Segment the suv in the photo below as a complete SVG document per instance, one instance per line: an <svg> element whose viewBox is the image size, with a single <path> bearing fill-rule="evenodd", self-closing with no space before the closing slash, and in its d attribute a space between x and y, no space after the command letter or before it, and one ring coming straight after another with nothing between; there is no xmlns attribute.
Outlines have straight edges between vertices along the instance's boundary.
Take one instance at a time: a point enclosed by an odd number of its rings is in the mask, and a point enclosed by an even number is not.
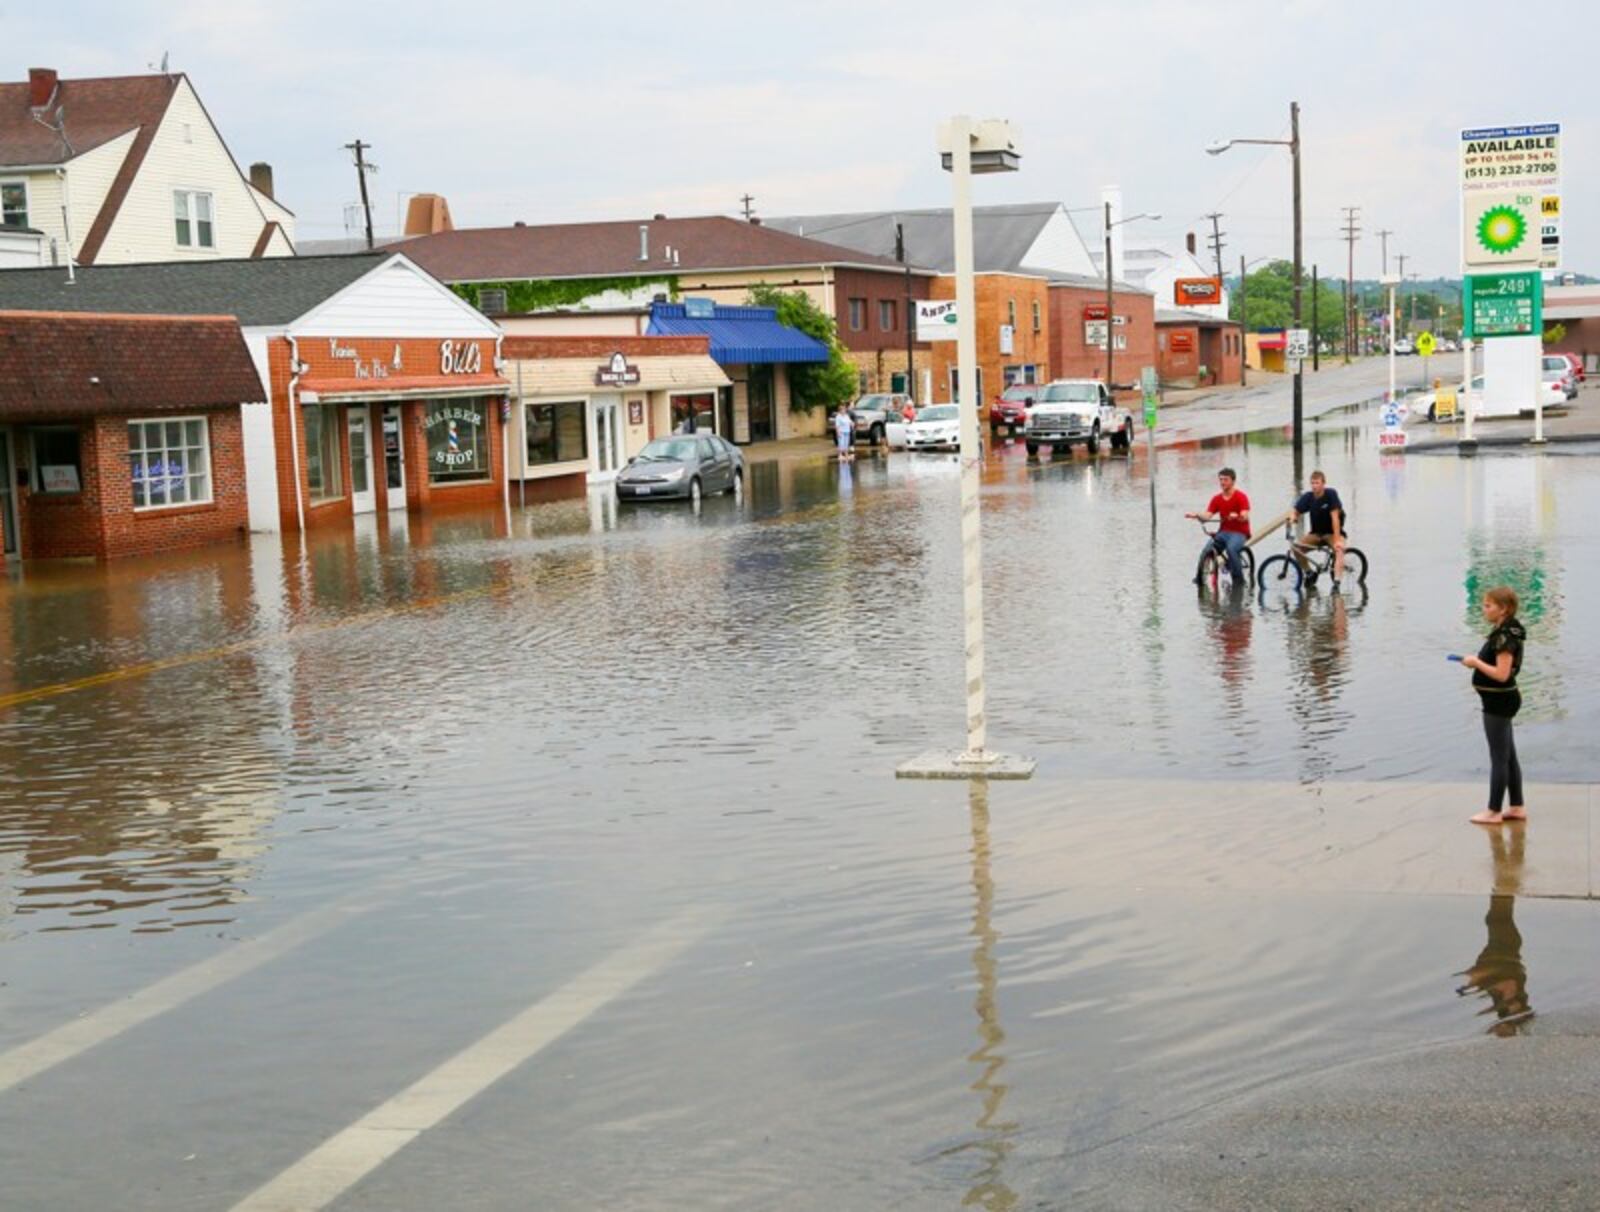
<svg viewBox="0 0 1600 1212"><path fill-rule="evenodd" d="M862 396L856 400L848 411L854 425L853 440L858 441L866 438L873 447L883 444L886 424L901 421L910 402L910 397L903 393L877 393Z"/></svg>
<svg viewBox="0 0 1600 1212"><path fill-rule="evenodd" d="M1019 384L1008 387L990 405L988 422L992 437L998 438L1002 429L1012 436L1022 431L1026 425L1029 410L1042 390L1041 386L1030 384Z"/></svg>
<svg viewBox="0 0 1600 1212"><path fill-rule="evenodd" d="M1102 438L1108 438L1114 450L1129 450L1134 442L1134 420L1130 411L1115 404L1105 385L1099 380L1056 380L1038 389L1024 432L1028 455L1036 455L1041 446L1070 448L1073 443L1083 443L1090 454L1097 454Z"/></svg>

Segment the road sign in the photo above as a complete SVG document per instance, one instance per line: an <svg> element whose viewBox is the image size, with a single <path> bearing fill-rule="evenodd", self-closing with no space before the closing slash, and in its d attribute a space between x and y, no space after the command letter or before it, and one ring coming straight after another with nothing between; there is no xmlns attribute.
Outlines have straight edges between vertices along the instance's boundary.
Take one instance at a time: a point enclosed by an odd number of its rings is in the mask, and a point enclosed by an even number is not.
<svg viewBox="0 0 1600 1212"><path fill-rule="evenodd" d="M1469 275L1464 279L1465 295L1464 318L1468 336L1475 339L1497 337L1537 335L1542 332L1542 281L1539 272Z"/></svg>
<svg viewBox="0 0 1600 1212"><path fill-rule="evenodd" d="M1291 328L1285 332L1285 357L1294 360L1302 360L1310 356L1310 333L1308 329L1302 328Z"/></svg>
<svg viewBox="0 0 1600 1212"><path fill-rule="evenodd" d="M1432 332L1422 332L1415 342L1417 353L1424 358L1430 357L1435 352L1436 340Z"/></svg>
<svg viewBox="0 0 1600 1212"><path fill-rule="evenodd" d="M1158 384L1157 373L1154 367L1147 366L1141 369L1141 383L1143 403L1144 422L1147 428L1153 429L1157 423L1158 401Z"/></svg>
<svg viewBox="0 0 1600 1212"><path fill-rule="evenodd" d="M1457 391L1453 388L1441 388L1435 394L1435 401L1433 409L1433 417L1434 421L1454 420L1457 416L1458 404Z"/></svg>
<svg viewBox="0 0 1600 1212"><path fill-rule="evenodd" d="M953 341L957 339L957 322L956 303L951 300L917 300L915 327L917 341Z"/></svg>
<svg viewBox="0 0 1600 1212"><path fill-rule="evenodd" d="M1407 432L1400 428L1386 428L1377 434L1377 444L1380 451L1399 453L1406 449L1408 438Z"/></svg>
<svg viewBox="0 0 1600 1212"><path fill-rule="evenodd" d="M1553 258L1559 261L1559 221L1548 225L1543 207L1546 198L1560 198L1560 123L1513 126L1471 128L1460 131L1461 248L1463 269L1470 272L1499 269L1537 268ZM1546 225L1555 226L1552 243L1546 246Z"/></svg>

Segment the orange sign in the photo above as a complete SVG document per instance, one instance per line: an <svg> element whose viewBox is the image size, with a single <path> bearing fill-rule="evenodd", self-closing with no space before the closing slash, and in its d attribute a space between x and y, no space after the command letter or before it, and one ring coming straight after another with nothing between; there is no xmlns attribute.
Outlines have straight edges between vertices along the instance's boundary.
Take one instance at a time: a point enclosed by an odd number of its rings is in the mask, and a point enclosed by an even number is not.
<svg viewBox="0 0 1600 1212"><path fill-rule="evenodd" d="M1170 334L1170 347L1173 352L1192 352L1194 348L1194 333L1183 331L1175 331Z"/></svg>
<svg viewBox="0 0 1600 1212"><path fill-rule="evenodd" d="M1179 306L1201 306L1221 304L1222 299L1222 279L1217 277L1179 279L1175 280L1175 303Z"/></svg>

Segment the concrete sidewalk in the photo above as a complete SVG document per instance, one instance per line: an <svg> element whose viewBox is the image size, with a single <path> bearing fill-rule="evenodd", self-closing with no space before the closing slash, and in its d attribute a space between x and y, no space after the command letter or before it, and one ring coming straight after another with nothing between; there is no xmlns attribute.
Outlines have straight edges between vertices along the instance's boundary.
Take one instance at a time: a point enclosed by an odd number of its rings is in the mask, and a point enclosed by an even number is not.
<svg viewBox="0 0 1600 1212"><path fill-rule="evenodd" d="M1544 416L1543 429L1546 440L1553 443L1600 442L1600 382L1591 380L1581 388L1578 397L1559 413ZM1479 419L1474 422L1474 438L1480 447L1514 447L1531 445L1535 420L1530 416ZM1465 434L1464 422L1459 421L1440 424L1431 423L1425 418L1413 418L1407 426L1409 441L1408 452L1458 451Z"/></svg>

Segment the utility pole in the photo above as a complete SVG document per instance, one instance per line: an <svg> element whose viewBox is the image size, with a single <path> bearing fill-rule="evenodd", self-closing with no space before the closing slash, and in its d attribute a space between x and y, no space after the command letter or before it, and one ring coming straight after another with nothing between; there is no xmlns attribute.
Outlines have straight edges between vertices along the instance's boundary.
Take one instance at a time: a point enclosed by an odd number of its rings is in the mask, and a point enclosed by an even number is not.
<svg viewBox="0 0 1600 1212"><path fill-rule="evenodd" d="M1400 279L1399 291L1402 298L1405 290L1404 284L1406 279L1405 264L1409 257L1405 254L1397 254L1397 260L1399 267L1398 275ZM1392 327L1398 328L1401 307L1397 306L1392 309L1391 322ZM1399 332L1391 332L1391 341L1397 337Z"/></svg>
<svg viewBox="0 0 1600 1212"><path fill-rule="evenodd" d="M1217 278L1221 278L1223 274L1222 263L1222 252L1224 245L1221 237L1226 234L1220 231L1218 226L1220 218L1223 217L1221 212L1213 212L1203 216L1212 222L1213 232L1210 242L1214 257Z"/></svg>
<svg viewBox="0 0 1600 1212"><path fill-rule="evenodd" d="M1291 105L1291 128L1290 145L1293 181L1293 252L1292 315L1295 328L1301 327L1303 311L1303 243L1301 155L1299 125L1300 106L1295 100ZM1303 459L1303 362L1293 375L1292 403L1294 475L1297 493L1302 485Z"/></svg>
<svg viewBox="0 0 1600 1212"><path fill-rule="evenodd" d="M915 318L915 302L912 291L912 281L911 268L906 257L902 223L897 222L895 227L896 237L896 258L905 268L905 289L906 293L905 312L906 352L907 362L905 378L906 393L914 403L916 398L913 349Z"/></svg>
<svg viewBox="0 0 1600 1212"><path fill-rule="evenodd" d="M747 193L741 196L740 200L742 204L743 216L747 223L754 218L753 205L754 197Z"/></svg>
<svg viewBox="0 0 1600 1212"><path fill-rule="evenodd" d="M374 239L371 208L367 184L368 173L377 171L377 166L365 160L364 152L371 149L371 145L364 143L359 137L351 144L344 145L347 150L353 151L357 168L361 202L364 214L366 246L369 251L374 248Z"/></svg>
<svg viewBox="0 0 1600 1212"><path fill-rule="evenodd" d="M1376 235L1380 238L1382 253L1382 275L1387 276L1387 236L1395 233L1389 229L1383 229L1376 232Z"/></svg>
<svg viewBox="0 0 1600 1212"><path fill-rule="evenodd" d="M1359 221L1359 207L1344 207L1343 235L1347 242L1348 254L1348 263L1345 296L1345 347L1344 360L1347 365L1351 359L1351 353L1356 331L1354 308L1356 304L1354 287L1353 268L1354 245L1360 234Z"/></svg>
<svg viewBox="0 0 1600 1212"><path fill-rule="evenodd" d="M1320 371L1319 307L1318 268L1314 263L1312 270L1312 306L1311 341L1314 371Z"/></svg>
<svg viewBox="0 0 1600 1212"><path fill-rule="evenodd" d="M1248 332L1247 293L1246 282L1247 268L1245 256L1240 254L1240 278L1239 289L1241 340L1241 387L1246 386L1247 376L1248 348L1247 336Z"/></svg>
<svg viewBox="0 0 1600 1212"><path fill-rule="evenodd" d="M1106 326L1105 330L1106 348L1106 387L1111 399L1115 401L1115 389L1113 380L1114 310L1112 249L1112 218L1110 200L1104 203L1104 237L1106 276Z"/></svg>

